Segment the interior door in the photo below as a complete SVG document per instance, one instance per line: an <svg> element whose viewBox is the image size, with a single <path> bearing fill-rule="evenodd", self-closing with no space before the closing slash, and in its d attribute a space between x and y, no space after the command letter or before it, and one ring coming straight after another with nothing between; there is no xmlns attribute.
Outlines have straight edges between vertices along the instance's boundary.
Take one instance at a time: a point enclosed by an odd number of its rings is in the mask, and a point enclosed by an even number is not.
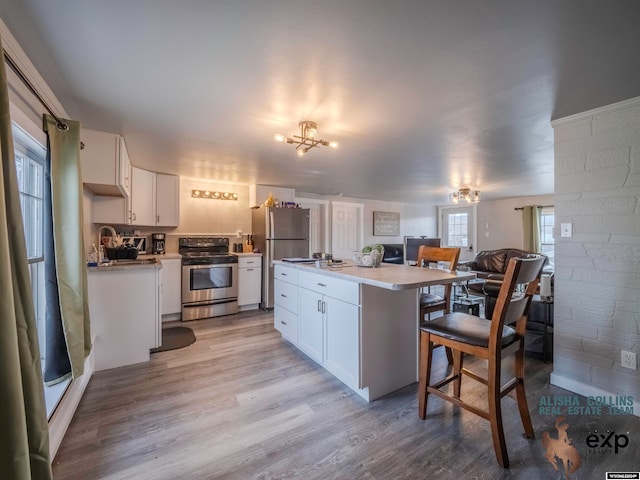
<svg viewBox="0 0 640 480"><path fill-rule="evenodd" d="M440 235L443 247L458 247L461 249L459 261L469 261L474 259L477 240L476 225L476 215L477 209L475 205L467 206L452 206L440 207Z"/></svg>
<svg viewBox="0 0 640 480"><path fill-rule="evenodd" d="M361 249L360 240L361 233L361 206L357 204L352 204L336 202L332 202L332 254L335 259L351 259L354 251Z"/></svg>

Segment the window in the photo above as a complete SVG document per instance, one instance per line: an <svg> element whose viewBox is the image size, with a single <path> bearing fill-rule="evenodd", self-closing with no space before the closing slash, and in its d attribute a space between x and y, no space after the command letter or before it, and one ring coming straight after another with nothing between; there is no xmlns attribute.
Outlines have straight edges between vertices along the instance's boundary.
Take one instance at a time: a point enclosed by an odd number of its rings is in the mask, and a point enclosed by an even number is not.
<svg viewBox="0 0 640 480"><path fill-rule="evenodd" d="M540 219L541 227L540 231L541 241L541 253L547 255L552 264L554 260L555 244L554 234L555 220L554 207L544 207L541 212L541 221Z"/></svg>
<svg viewBox="0 0 640 480"><path fill-rule="evenodd" d="M452 213L448 215L448 241L447 246L452 247L466 247L469 245L468 222L468 213Z"/></svg>
<svg viewBox="0 0 640 480"><path fill-rule="evenodd" d="M14 125L13 131L16 167L25 235L28 259L30 263L43 261L43 235L44 181L44 171L45 149L18 127Z"/></svg>
<svg viewBox="0 0 640 480"><path fill-rule="evenodd" d="M44 244L44 168L46 156L46 150L42 145L14 122L12 129L16 167L28 260L31 285L33 297L42 367L46 354L46 333L45 310L46 306L45 287ZM70 379L52 386L44 388L47 412L49 419L70 382Z"/></svg>
<svg viewBox="0 0 640 480"><path fill-rule="evenodd" d="M29 267L31 284L33 295L41 357L44 361L45 349L45 321L44 256L43 250L44 236L44 174L45 148L18 126L14 123L12 128L18 184Z"/></svg>

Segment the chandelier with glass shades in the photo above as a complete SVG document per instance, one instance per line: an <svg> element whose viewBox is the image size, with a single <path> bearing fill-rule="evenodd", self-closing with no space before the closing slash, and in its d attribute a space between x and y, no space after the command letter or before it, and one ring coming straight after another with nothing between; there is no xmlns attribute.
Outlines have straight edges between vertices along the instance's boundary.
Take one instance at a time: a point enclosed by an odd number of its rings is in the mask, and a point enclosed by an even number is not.
<svg viewBox="0 0 640 480"><path fill-rule="evenodd" d="M450 193L450 198L451 202L455 204L462 203L479 203L479 196L480 192L472 189L468 187L460 187L458 191Z"/></svg>
<svg viewBox="0 0 640 480"><path fill-rule="evenodd" d="M299 121L300 135L294 135L291 137L286 137L280 134L274 134L274 140L278 142L292 144L296 145L296 152L299 157L304 156L311 148L323 146L328 146L332 148L338 148L338 143L334 141L328 141L316 138L317 134L317 124L312 121Z"/></svg>

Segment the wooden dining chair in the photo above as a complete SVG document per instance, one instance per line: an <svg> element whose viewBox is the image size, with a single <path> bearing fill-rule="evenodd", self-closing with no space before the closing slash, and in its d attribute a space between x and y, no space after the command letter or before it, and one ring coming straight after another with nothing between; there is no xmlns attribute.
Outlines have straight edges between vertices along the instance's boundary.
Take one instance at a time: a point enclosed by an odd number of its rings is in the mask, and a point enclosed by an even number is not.
<svg viewBox="0 0 640 480"><path fill-rule="evenodd" d="M455 271L460 254L460 248L431 247L423 245L419 247L417 261L417 266L427 266L440 262L444 262L448 270ZM421 293L420 298L420 322L424 320L426 314L430 320L430 314L442 310L445 314L450 312L452 285L450 283L444 286L444 295L439 295L428 292Z"/></svg>
<svg viewBox="0 0 640 480"><path fill-rule="evenodd" d="M451 313L421 324L420 342L418 415L422 419L426 418L428 394L433 394L490 421L494 449L498 463L506 469L509 465L501 413L501 398L515 389L517 402L526 437L533 438L534 434L526 398L524 382L524 339L529 305L538 285L538 281L545 257L541 256L533 258L514 258L510 260L498 297L493 315L490 321L464 313ZM450 375L443 380L430 384L431 364L435 343L451 348L453 355L453 368ZM461 384L463 374L485 385L488 390L488 409L484 410L461 400ZM475 356L488 361L487 379L463 368L463 354ZM501 385L501 367L503 358L515 355L513 379ZM453 394L445 392L443 388L453 381Z"/></svg>

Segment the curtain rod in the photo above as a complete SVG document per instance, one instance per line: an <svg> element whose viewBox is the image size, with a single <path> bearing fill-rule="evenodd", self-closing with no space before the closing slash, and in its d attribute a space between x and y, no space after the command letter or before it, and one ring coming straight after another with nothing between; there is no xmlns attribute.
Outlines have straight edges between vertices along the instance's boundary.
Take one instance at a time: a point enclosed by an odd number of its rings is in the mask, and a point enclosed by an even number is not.
<svg viewBox="0 0 640 480"><path fill-rule="evenodd" d="M537 208L550 208L554 207L554 205L536 205ZM515 207L514 210L522 210L525 208L523 207Z"/></svg>
<svg viewBox="0 0 640 480"><path fill-rule="evenodd" d="M4 59L5 61L14 72L28 89L56 121L58 129L65 131L69 129L69 126L58 116L54 113L52 109L36 89L10 56L7 51L3 49Z"/></svg>

